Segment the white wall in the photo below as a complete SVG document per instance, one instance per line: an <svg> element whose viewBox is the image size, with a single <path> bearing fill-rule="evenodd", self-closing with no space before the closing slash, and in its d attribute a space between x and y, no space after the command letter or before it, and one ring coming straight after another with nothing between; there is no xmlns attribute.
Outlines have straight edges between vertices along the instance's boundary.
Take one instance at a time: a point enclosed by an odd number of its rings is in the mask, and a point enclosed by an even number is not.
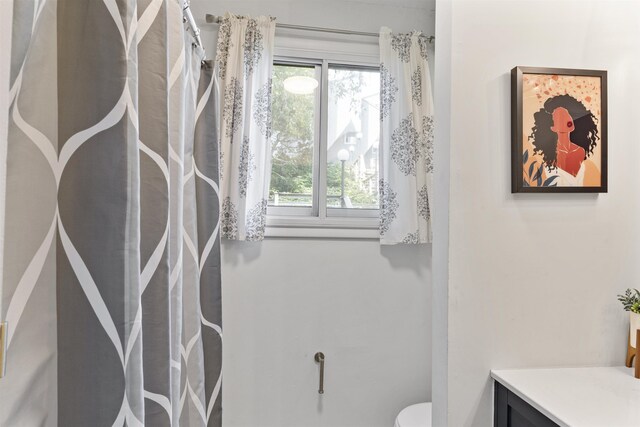
<svg viewBox="0 0 640 427"><path fill-rule="evenodd" d="M406 405L430 399L430 248L393 247L380 249L378 243L365 241L297 240L271 239L260 244L225 243L223 252L224 392L224 426L391 426L396 414ZM316 351L323 351L326 357L325 395L318 396L318 367L312 360Z"/></svg>
<svg viewBox="0 0 640 427"><path fill-rule="evenodd" d="M493 368L598 365L622 365L626 347L626 318L615 296L627 287L637 286L640 270L640 189L637 177L639 150L637 125L640 112L637 101L640 85L640 1L519 1L458 0L442 9L450 15L450 76L436 74L436 85L451 84L450 109L439 110L442 125L450 127L450 171L448 335L448 426L492 426L492 386L488 371ZM609 194L596 195L511 195L510 190L510 68L520 66L604 69L609 71ZM439 48L447 32L437 32Z"/></svg>
<svg viewBox="0 0 640 427"><path fill-rule="evenodd" d="M431 248L381 247L378 242L371 240L268 239L259 244L224 242L222 255L224 351L223 420L225 427L288 426L374 427L391 426L397 413L409 404L431 399ZM397 31L408 31L415 28L434 34L433 0L314 1L310 0L218 1L192 0L192 8L201 28L208 57L214 57L217 26L204 24L204 13L220 15L227 11L248 15L269 14L286 23L376 32L383 24ZM315 33L288 33L287 45L303 54L307 45L316 50L318 45L329 46ZM326 393L321 397L317 394L318 368L312 358L317 350L326 354ZM377 39L354 38L350 49L375 60ZM285 32L277 32L276 46L282 48ZM335 41L352 39L329 36Z"/></svg>
<svg viewBox="0 0 640 427"><path fill-rule="evenodd" d="M436 10L436 28L438 52L438 58L435 69L434 102L436 117L434 155L436 162L434 170L434 205L433 226L432 313L432 426L448 426L448 311L449 239L449 195L450 135L451 127L449 123L451 100L451 3L439 1Z"/></svg>

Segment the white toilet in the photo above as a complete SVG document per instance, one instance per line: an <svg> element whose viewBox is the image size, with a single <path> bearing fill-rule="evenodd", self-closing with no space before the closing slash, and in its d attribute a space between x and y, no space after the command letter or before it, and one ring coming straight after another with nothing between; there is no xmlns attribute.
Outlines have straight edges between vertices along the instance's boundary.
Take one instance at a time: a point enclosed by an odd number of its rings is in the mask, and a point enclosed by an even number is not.
<svg viewBox="0 0 640 427"><path fill-rule="evenodd" d="M426 402L424 403L414 404L403 409L397 416L394 427L431 427L432 423L431 421L432 413L432 402Z"/></svg>

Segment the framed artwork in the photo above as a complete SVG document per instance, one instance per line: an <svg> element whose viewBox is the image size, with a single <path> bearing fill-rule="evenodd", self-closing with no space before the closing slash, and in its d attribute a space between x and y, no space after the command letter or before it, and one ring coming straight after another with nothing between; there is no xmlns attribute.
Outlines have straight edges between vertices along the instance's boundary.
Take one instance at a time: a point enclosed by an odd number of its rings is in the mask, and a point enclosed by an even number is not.
<svg viewBox="0 0 640 427"><path fill-rule="evenodd" d="M516 67L511 70L512 110L512 193L607 193L607 71L548 68Z"/></svg>

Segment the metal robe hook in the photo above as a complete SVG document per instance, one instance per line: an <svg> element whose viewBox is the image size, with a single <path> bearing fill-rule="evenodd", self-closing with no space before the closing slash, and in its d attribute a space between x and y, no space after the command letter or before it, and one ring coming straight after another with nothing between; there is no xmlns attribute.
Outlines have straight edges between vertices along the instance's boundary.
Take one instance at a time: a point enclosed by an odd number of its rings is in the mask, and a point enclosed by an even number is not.
<svg viewBox="0 0 640 427"><path fill-rule="evenodd" d="M320 364L319 385L318 393L320 394L324 394L324 367L325 357L323 353L321 352L317 352L314 357L315 361Z"/></svg>

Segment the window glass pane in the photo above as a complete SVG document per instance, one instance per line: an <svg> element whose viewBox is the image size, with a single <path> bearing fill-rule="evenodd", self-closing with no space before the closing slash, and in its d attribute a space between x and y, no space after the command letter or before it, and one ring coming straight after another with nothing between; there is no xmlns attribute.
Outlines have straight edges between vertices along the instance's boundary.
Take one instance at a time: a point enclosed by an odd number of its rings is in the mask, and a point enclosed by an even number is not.
<svg viewBox="0 0 640 427"><path fill-rule="evenodd" d="M316 70L315 66L279 65L275 64L274 69L272 104L273 133L272 148L272 169L269 199L269 206L300 206L311 207L313 199L313 158L316 127L316 108L318 95Z"/></svg>
<svg viewBox="0 0 640 427"><path fill-rule="evenodd" d="M379 72L375 70L344 68L329 68L328 83L329 92L328 109L327 174L327 208L347 208L378 209L378 153L380 124L379 101Z"/></svg>

